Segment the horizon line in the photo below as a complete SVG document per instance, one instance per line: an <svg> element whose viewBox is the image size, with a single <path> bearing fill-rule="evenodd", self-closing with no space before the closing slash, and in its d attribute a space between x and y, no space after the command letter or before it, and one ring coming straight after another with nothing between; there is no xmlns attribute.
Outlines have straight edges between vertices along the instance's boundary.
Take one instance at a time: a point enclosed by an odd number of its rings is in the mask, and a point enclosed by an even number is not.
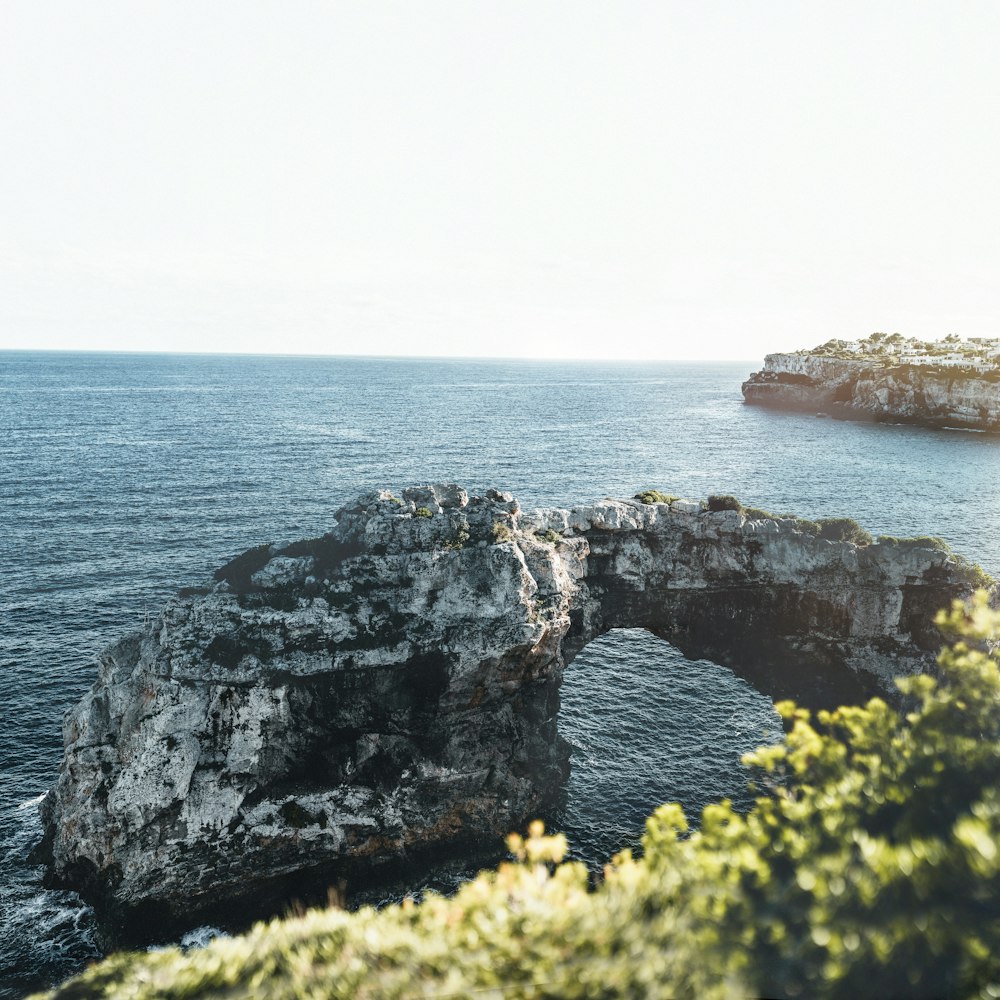
<svg viewBox="0 0 1000 1000"><path fill-rule="evenodd" d="M610 357L584 357L580 358L523 356L519 355L427 355L285 352L239 351L180 351L148 349L68 348L14 348L0 347L0 354L52 354L197 357L237 357L376 360L423 361L517 361L547 363L589 363L596 362L617 364L640 363L684 363L697 364L726 362L739 363L756 363L754 358L679 358L653 357L634 358Z"/></svg>

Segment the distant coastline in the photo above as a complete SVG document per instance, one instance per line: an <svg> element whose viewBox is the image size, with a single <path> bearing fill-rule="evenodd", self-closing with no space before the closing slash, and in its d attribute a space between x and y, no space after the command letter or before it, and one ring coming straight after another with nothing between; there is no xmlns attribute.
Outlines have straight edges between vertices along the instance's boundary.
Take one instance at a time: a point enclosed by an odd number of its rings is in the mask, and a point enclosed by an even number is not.
<svg viewBox="0 0 1000 1000"><path fill-rule="evenodd" d="M951 428L1000 433L1000 338L963 340L953 336L932 343L878 333L856 342L833 340L811 350L766 355L763 369L754 373L741 385L745 402L752 405L820 414L847 419L912 424L935 428Z"/></svg>

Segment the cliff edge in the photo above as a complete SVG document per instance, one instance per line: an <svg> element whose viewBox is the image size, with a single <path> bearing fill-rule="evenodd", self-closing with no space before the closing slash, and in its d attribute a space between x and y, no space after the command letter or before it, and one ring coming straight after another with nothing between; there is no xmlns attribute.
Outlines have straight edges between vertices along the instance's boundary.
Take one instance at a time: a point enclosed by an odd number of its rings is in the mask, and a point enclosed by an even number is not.
<svg viewBox="0 0 1000 1000"><path fill-rule="evenodd" d="M1000 433L1000 372L931 364L909 364L892 358L872 359L837 358L806 352L766 355L763 370L751 374L741 387L747 404L854 419L912 424L937 428L948 427Z"/></svg>

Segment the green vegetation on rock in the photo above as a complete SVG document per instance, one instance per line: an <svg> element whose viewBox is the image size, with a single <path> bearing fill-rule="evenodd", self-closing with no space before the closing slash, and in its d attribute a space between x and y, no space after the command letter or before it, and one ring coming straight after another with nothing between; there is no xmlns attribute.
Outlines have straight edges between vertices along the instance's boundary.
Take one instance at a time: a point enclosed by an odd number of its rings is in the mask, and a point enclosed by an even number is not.
<svg viewBox="0 0 1000 1000"><path fill-rule="evenodd" d="M495 544L501 544L511 542L514 536L511 527L499 521L493 524L492 529L492 535Z"/></svg>
<svg viewBox="0 0 1000 1000"><path fill-rule="evenodd" d="M815 536L819 536L821 528L818 522L807 519L794 514L782 514L775 519L785 522L790 522L795 529L807 535Z"/></svg>
<svg viewBox="0 0 1000 1000"><path fill-rule="evenodd" d="M740 512L744 509L738 499L731 495L709 495L706 501L706 509L710 512L735 511Z"/></svg>
<svg viewBox="0 0 1000 1000"><path fill-rule="evenodd" d="M451 539L445 543L445 548L453 550L461 550L470 541L471 535L467 525L460 525Z"/></svg>
<svg viewBox="0 0 1000 1000"><path fill-rule="evenodd" d="M795 529L808 535L832 541L845 541L862 546L873 544L873 536L853 519L840 517L830 518L821 518L815 521L792 514L774 514L764 509L748 507L741 510L748 521L767 520L790 522Z"/></svg>
<svg viewBox="0 0 1000 1000"><path fill-rule="evenodd" d="M962 555L953 552L950 545L942 538L934 536L918 536L902 538L886 535L880 535L877 540L880 545L916 548L928 548L946 553L956 565L970 589L991 588L997 581L980 566Z"/></svg>
<svg viewBox="0 0 1000 1000"><path fill-rule="evenodd" d="M781 519L780 516L764 509L753 507L743 507L743 513L747 521L768 520L776 521Z"/></svg>
<svg viewBox="0 0 1000 1000"><path fill-rule="evenodd" d="M953 558L962 572L968 586L975 589L988 589L994 587L996 583L995 579L980 566L960 554L953 554Z"/></svg>
<svg viewBox="0 0 1000 1000"><path fill-rule="evenodd" d="M878 543L882 545L916 548L927 548L949 553L951 552L951 547L944 539L934 536L916 536L901 538L888 535L878 535Z"/></svg>
<svg viewBox="0 0 1000 1000"><path fill-rule="evenodd" d="M872 535L858 524L853 518L820 518L816 523L819 527L819 537L833 541L848 541L860 545L870 545L873 541Z"/></svg>
<svg viewBox="0 0 1000 1000"><path fill-rule="evenodd" d="M417 509L414 512L414 516L422 518L429 518L433 516L432 512L429 508L425 506L415 508Z"/></svg>
<svg viewBox="0 0 1000 1000"><path fill-rule="evenodd" d="M939 677L915 676L899 682L912 707L899 713L880 700L814 715L787 702L777 706L786 723L785 741L745 757L759 796L746 816L724 802L707 807L693 834L679 805L662 805L647 823L641 860L625 852L613 859L596 889L582 864L564 861L566 841L534 824L526 840L513 835L507 843L516 860L463 886L454 896L349 913L334 908L257 926L245 936L215 941L203 949L113 955L54 993L63 998L325 997L378 998L493 996L499 998L672 997L996 997L1000 992L1000 664L988 644L1000 636L1000 617L980 591L969 603L957 603L936 620L955 643L941 653Z"/></svg>
<svg viewBox="0 0 1000 1000"><path fill-rule="evenodd" d="M673 495L664 493L658 490L646 490L635 495L634 498L645 504L669 504L680 498Z"/></svg>
<svg viewBox="0 0 1000 1000"><path fill-rule="evenodd" d="M903 370L913 367L938 374L945 373L953 379L982 378L995 381L1000 371L1000 354L997 350L997 341L977 337L967 341L952 333L939 340L927 341L912 337L906 338L899 333L888 334L877 332L854 342L833 338L813 348L796 352L803 355L866 363L876 368L892 368Z"/></svg>

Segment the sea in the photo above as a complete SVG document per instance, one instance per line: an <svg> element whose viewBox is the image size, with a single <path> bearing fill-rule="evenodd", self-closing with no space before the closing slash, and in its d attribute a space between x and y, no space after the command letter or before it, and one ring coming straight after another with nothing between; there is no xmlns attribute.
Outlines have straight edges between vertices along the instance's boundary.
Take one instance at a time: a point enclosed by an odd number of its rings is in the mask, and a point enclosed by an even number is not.
<svg viewBox="0 0 1000 1000"><path fill-rule="evenodd" d="M875 534L939 536L993 573L1000 573L1000 438L969 432L847 422L745 406L739 388L755 362L662 363L0 352L0 997L13 998L61 981L100 955L92 912L74 893L42 889L42 872L28 857L40 834L37 804L54 780L61 755L61 719L95 680L95 654L106 644L139 626L181 587L203 582L215 567L254 544L323 534L341 504L372 488L455 481L473 492L493 487L512 491L524 506L578 504L652 488L687 497L734 493L744 504L811 517L850 515ZM695 822L704 804L724 797L749 804L740 756L781 733L771 702L721 665L685 660L675 648L641 631L627 629L596 639L567 669L559 727L574 748L564 804L549 823L567 832L575 855L595 866L638 840L644 819L660 802L679 801ZM203 941L221 928L192 928L184 943Z"/></svg>

